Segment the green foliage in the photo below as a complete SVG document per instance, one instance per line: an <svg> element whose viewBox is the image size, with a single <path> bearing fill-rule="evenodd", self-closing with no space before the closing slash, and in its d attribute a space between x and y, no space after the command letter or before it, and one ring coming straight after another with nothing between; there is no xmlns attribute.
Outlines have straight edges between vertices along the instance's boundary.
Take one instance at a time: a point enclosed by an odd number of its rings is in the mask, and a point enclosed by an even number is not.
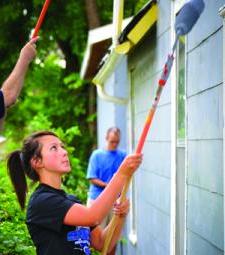
<svg viewBox="0 0 225 255"><path fill-rule="evenodd" d="M101 10L99 14L100 14L101 22L103 24L107 24L112 22L113 1L111 0L97 0L97 2L99 10ZM124 18L127 18L132 16L140 10L149 0L124 0Z"/></svg>
<svg viewBox="0 0 225 255"><path fill-rule="evenodd" d="M5 154L16 149L21 148L21 142L24 137L37 130L53 130L64 142L70 155L70 159L72 168L71 174L64 177L64 187L66 191L77 195L85 203L88 184L85 177L87 160L83 162L75 155L77 149L75 145L76 138L81 136L81 132L78 126L71 123L70 116L74 116L72 105L73 97L69 97L67 89L70 83L64 84L60 75L64 70L58 65L59 57L51 54L40 64L35 64L29 74L26 81L25 88L19 102L9 111L5 130L5 135L7 138L4 148ZM1 189L0 204L0 216L1 220L0 229L0 254L34 254L34 249L25 225L25 217L24 212L21 212L17 202L8 177L6 174L5 166L1 164L0 171L2 173L0 185ZM46 90L46 82L50 84ZM77 107L84 107L81 103ZM80 87L84 85L80 81Z"/></svg>
<svg viewBox="0 0 225 255"><path fill-rule="evenodd" d="M19 148L24 137L35 131L42 130L51 130L57 133L65 143L69 152L72 169L70 175L64 177L63 183L65 190L76 195L85 203L88 184L85 178L87 163L93 144L96 144L96 135L91 131L90 124L95 125L96 117L96 112L90 112L89 97L90 85L79 77L80 67L86 45L88 28L84 0L56 0L51 3L44 23L40 32L40 39L37 45L38 56L29 70L22 93L17 103L8 112L4 135L8 140L1 149L1 155ZM28 39L35 25L43 4L44 0L14 0L10 1L2 0L0 8L0 54L1 58L0 73L0 84L4 81L10 72L18 57L19 51ZM34 249L25 225L25 213L21 212L7 174L5 165L0 161L0 255L35 255ZM98 7L101 26L112 22L112 0L96 0ZM145 1L125 0L125 17L132 16Z"/></svg>
<svg viewBox="0 0 225 255"><path fill-rule="evenodd" d="M135 10L135 12L139 11L142 7L143 8L144 5L148 2L150 1L146 0L138 0L140 1L136 1Z"/></svg>
<svg viewBox="0 0 225 255"><path fill-rule="evenodd" d="M0 254L8 254L12 255L17 254L30 255L34 255L35 251L31 240L28 233L25 223L25 213L21 211L17 202L15 193L13 191L11 184L7 175L5 166L2 161L0 164L0 223Z"/></svg>

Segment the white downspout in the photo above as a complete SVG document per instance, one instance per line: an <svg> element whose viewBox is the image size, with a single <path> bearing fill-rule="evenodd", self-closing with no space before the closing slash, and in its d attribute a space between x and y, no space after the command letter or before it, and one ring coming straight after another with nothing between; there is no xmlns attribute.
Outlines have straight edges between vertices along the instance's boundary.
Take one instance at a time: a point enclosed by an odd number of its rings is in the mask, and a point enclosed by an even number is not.
<svg viewBox="0 0 225 255"><path fill-rule="evenodd" d="M127 103L127 99L122 98L118 97L111 96L106 93L103 86L97 85L95 86L97 86L97 90L99 97L100 97L105 100L107 101L111 101L110 102L123 105Z"/></svg>
<svg viewBox="0 0 225 255"><path fill-rule="evenodd" d="M115 51L115 49L118 44L118 38L122 30L122 26L124 9L124 0L114 0L113 13L113 22L114 32L112 37L113 47L112 51ZM105 100L108 101L118 104L125 104L127 103L127 99L113 96L108 95L105 90L104 87L104 82L103 80L103 84L98 84L100 83L96 82L97 90L99 97L100 97ZM121 58L118 53L114 52L115 58L117 63L118 62L119 63Z"/></svg>

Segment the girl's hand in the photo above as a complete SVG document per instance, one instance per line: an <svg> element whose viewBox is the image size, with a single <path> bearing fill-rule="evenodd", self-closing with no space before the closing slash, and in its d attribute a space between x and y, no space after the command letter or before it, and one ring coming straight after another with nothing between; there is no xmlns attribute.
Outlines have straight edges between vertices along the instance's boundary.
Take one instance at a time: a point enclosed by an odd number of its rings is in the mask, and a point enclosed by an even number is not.
<svg viewBox="0 0 225 255"><path fill-rule="evenodd" d="M120 217L126 217L129 212L130 207L130 203L128 199L127 198L122 202L120 202L119 199L117 201L114 206L113 211L114 214Z"/></svg>
<svg viewBox="0 0 225 255"><path fill-rule="evenodd" d="M120 166L118 172L123 175L125 175L129 177L135 172L142 162L142 154L131 154L126 157Z"/></svg>
<svg viewBox="0 0 225 255"><path fill-rule="evenodd" d="M36 55L36 43L39 38L40 37L36 37L32 39L21 49L20 56L21 59L29 64L35 57Z"/></svg>

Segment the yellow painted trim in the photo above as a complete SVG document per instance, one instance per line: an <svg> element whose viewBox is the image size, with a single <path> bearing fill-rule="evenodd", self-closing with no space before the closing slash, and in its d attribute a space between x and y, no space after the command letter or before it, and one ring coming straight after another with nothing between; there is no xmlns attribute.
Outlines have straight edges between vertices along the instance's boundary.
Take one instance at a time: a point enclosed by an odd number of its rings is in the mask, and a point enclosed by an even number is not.
<svg viewBox="0 0 225 255"><path fill-rule="evenodd" d="M131 31L127 36L130 41L134 44L137 44L142 38L145 34L157 20L158 14L158 9L157 4L154 4L150 9L141 19L137 24Z"/></svg>
<svg viewBox="0 0 225 255"><path fill-rule="evenodd" d="M129 41L125 41L124 43L117 45L115 49L116 53L121 54L127 54L133 46L133 44Z"/></svg>
<svg viewBox="0 0 225 255"><path fill-rule="evenodd" d="M99 71L93 79L92 82L96 85L97 85L99 93L103 95L104 98L106 98L111 101L113 97L107 95L104 91L104 87L106 79L112 74L115 68L120 62L123 57L123 55L127 54L133 47L133 46L139 42L146 33L152 26L157 20L158 16L158 8L157 4L154 4L150 9L140 20L130 32L127 37L129 39L123 43L116 46L112 51ZM124 102L125 102L124 99L119 99L119 101Z"/></svg>

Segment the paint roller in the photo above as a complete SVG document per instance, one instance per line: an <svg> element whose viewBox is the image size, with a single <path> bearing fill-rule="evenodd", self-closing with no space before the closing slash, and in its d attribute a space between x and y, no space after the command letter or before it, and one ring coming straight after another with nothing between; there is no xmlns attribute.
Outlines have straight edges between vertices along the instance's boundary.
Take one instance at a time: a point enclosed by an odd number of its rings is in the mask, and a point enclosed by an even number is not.
<svg viewBox="0 0 225 255"><path fill-rule="evenodd" d="M176 17L175 25L175 29L177 36L181 36L186 34L190 32L193 27L196 23L197 21L204 9L205 5L203 0L188 0L181 9Z"/></svg>

